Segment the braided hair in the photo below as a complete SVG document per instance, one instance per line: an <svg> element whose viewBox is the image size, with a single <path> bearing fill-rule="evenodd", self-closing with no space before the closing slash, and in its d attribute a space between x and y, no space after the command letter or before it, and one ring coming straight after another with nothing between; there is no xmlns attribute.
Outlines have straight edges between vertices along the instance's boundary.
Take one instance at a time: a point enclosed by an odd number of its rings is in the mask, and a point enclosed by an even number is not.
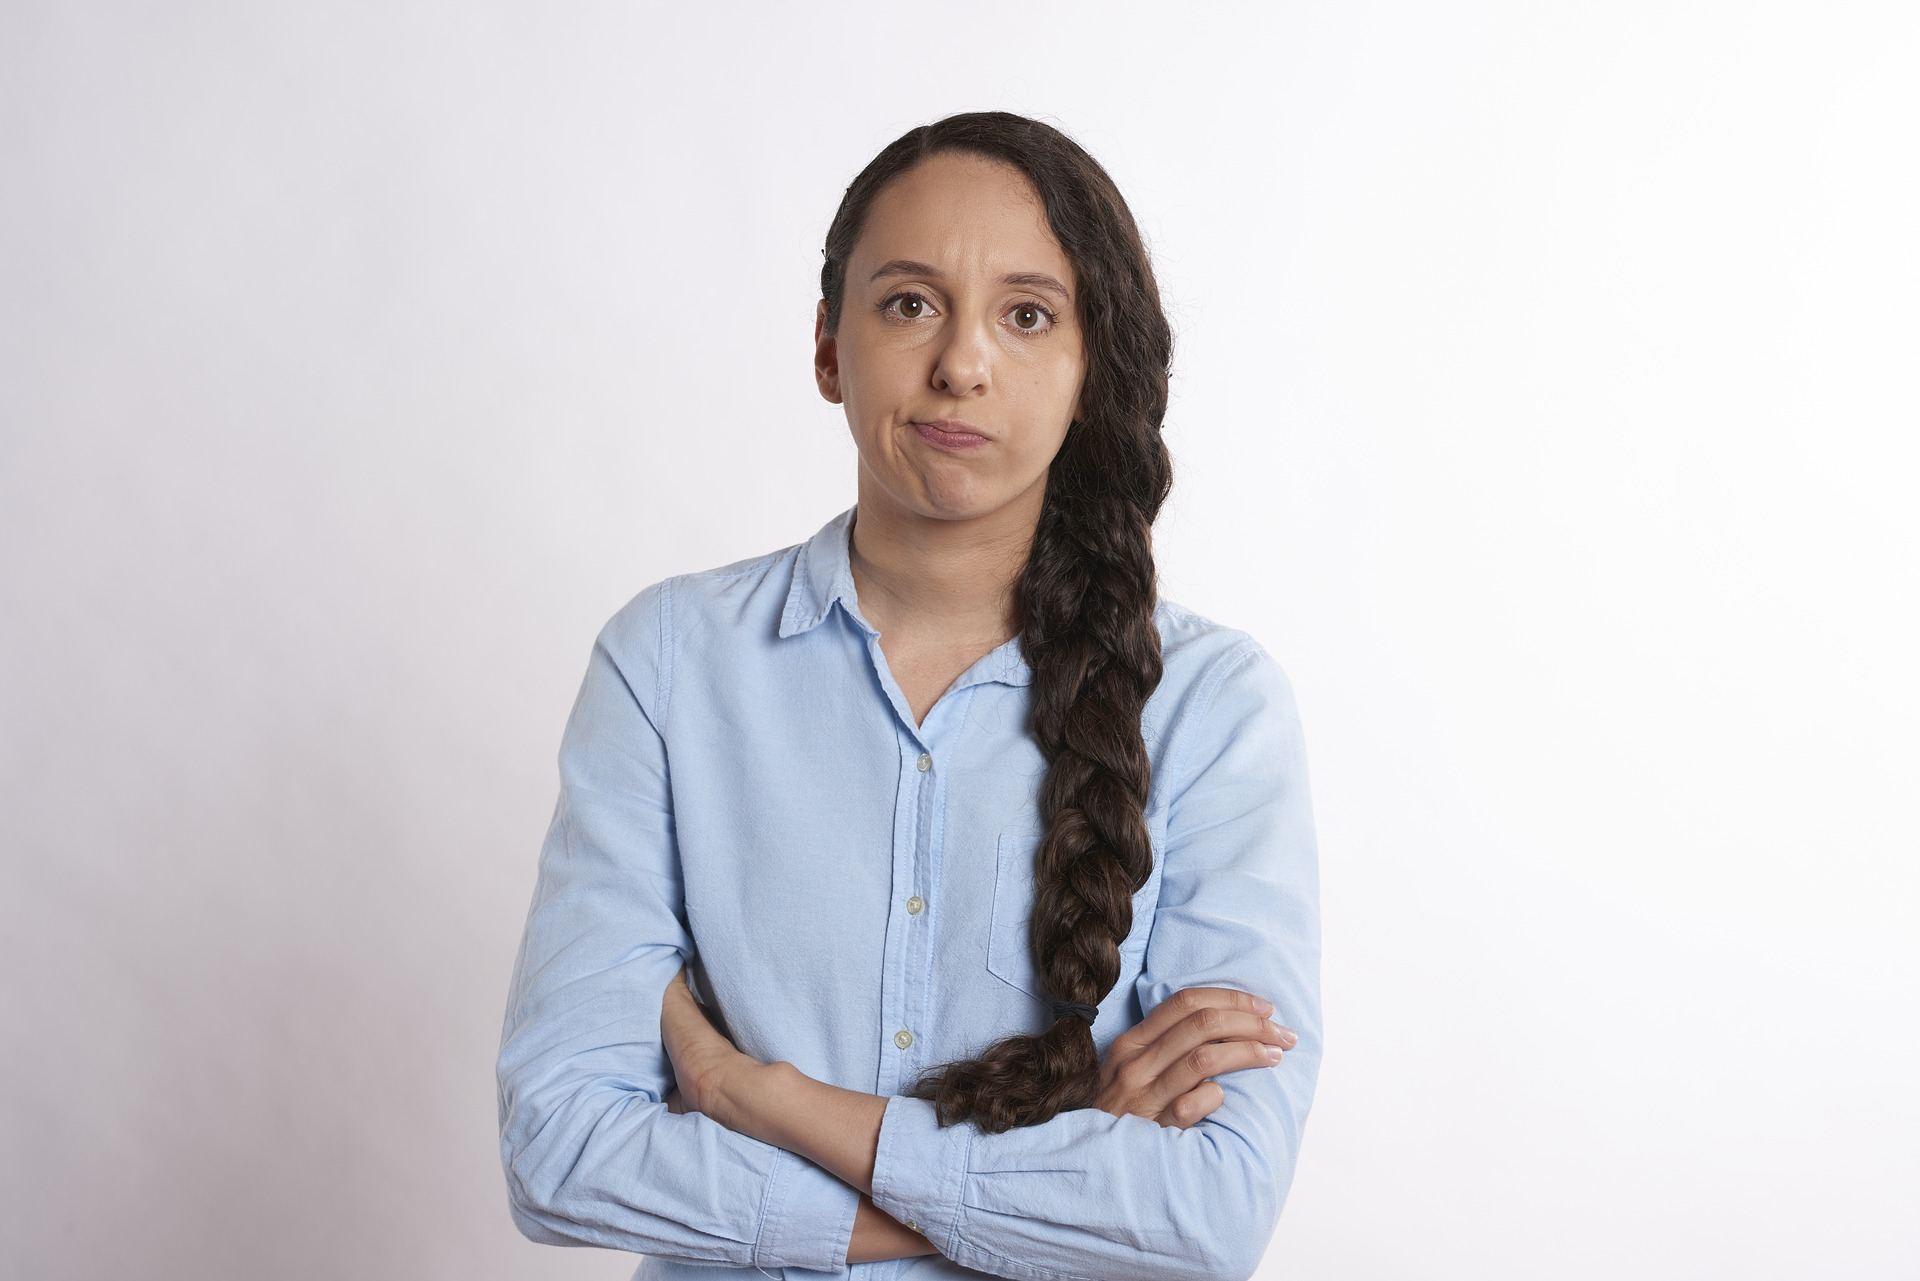
<svg viewBox="0 0 1920 1281"><path fill-rule="evenodd" d="M1141 234L1108 172L1074 141L1048 124L1010 112L959 113L909 131L882 149L850 184L827 233L820 281L829 334L838 328L847 266L872 201L888 183L925 158L948 151L974 154L1015 167L1029 179L1081 286L1077 318L1088 341L1080 407L1050 468L1029 557L1013 588L1015 621L1032 675L1028 728L1048 764L1038 798L1045 834L1035 854L1035 900L1030 932L1034 963L1054 996L1051 1022L1040 1034L1004 1036L975 1057L928 1070L906 1093L932 1101L941 1126L971 1120L987 1133L1041 1123L1062 1111L1095 1106L1101 1066L1090 1028L1100 1002L1119 981L1119 946L1132 929L1132 898L1152 873L1152 851L1144 817L1151 779L1140 714L1162 675L1151 528L1172 485L1171 459L1160 434L1168 400L1172 336Z"/></svg>

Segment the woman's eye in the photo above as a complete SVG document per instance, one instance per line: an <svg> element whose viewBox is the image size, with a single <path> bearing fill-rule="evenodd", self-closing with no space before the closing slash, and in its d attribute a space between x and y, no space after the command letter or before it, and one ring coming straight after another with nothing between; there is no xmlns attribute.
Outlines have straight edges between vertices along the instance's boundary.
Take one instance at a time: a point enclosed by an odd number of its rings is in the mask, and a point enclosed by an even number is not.
<svg viewBox="0 0 1920 1281"><path fill-rule="evenodd" d="M908 321L921 319L929 301L917 293L904 291L889 296L878 305L878 309L886 319L897 321ZM894 306L897 302L903 308L914 308L912 312L896 311Z"/></svg>
<svg viewBox="0 0 1920 1281"><path fill-rule="evenodd" d="M1014 305L1006 314L1012 318L1012 328L1023 337L1039 337L1048 333L1057 319L1056 314L1050 309L1037 303L1023 302ZM903 291L889 296L878 305L878 309L884 317L895 323L910 323L926 317L930 303L924 296L912 291Z"/></svg>
<svg viewBox="0 0 1920 1281"><path fill-rule="evenodd" d="M1023 331L1046 332L1040 327L1043 317L1050 328L1054 314L1047 309L1036 304L1018 304L1011 313L1015 318L1015 326ZM1028 315L1035 317L1030 324L1021 318Z"/></svg>

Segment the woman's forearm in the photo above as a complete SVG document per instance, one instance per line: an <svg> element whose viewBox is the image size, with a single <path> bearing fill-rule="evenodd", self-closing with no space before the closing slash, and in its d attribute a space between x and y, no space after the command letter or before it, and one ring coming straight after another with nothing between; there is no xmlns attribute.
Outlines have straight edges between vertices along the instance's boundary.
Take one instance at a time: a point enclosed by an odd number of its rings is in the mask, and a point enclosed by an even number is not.
<svg viewBox="0 0 1920 1281"><path fill-rule="evenodd" d="M907 1228L875 1205L868 1194L863 1193L860 1198L846 1262L850 1264L938 1253L936 1247L924 1236Z"/></svg>
<svg viewBox="0 0 1920 1281"><path fill-rule="evenodd" d="M784 1061L753 1063L748 1071L730 1076L724 1083L722 1104L714 1114L728 1128L790 1151L820 1166L859 1191L870 1194L879 1131L887 1103L886 1097L836 1087L806 1075L792 1063Z"/></svg>
<svg viewBox="0 0 1920 1281"><path fill-rule="evenodd" d="M899 1223L871 1202L872 1176L880 1127L888 1101L884 1096L843 1089L811 1078L789 1062L777 1061L744 1073L729 1082L721 1121L729 1128L785 1149L820 1166L864 1194L857 1209L848 1263L937 1253L936 1247L923 1236Z"/></svg>

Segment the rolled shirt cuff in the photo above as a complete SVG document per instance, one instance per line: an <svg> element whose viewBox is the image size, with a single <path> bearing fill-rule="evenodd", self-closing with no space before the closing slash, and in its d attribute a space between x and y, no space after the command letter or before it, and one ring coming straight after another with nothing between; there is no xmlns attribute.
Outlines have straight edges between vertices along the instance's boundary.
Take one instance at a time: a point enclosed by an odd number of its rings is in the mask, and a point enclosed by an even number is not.
<svg viewBox="0 0 1920 1281"><path fill-rule="evenodd" d="M775 1148L775 1160L770 1172L762 1224L752 1259L756 1265L766 1268L795 1267L844 1275L860 1192L824 1168L785 1149Z"/></svg>
<svg viewBox="0 0 1920 1281"><path fill-rule="evenodd" d="M900 1222L928 1237L943 1254L951 1254L958 1226L961 1193L976 1127L971 1121L940 1128L933 1101L906 1096L890 1096L879 1129L872 1183L872 1198L876 1206Z"/></svg>

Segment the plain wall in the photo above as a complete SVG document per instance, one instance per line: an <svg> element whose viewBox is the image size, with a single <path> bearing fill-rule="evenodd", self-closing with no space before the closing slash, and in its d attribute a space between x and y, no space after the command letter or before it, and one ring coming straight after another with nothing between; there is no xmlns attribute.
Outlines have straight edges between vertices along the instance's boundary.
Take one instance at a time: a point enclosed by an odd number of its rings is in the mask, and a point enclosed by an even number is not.
<svg viewBox="0 0 1920 1281"><path fill-rule="evenodd" d="M0 6L0 837L7 1038L0 1059L0 1265L21 1278L625 1278L634 1256L532 1245L510 1225L497 1149L493 1064L509 973L555 791L558 738L598 625L644 584L798 543L854 498L854 450L810 372L821 237L847 183L885 141L950 111L995 107L1041 116L1075 136L1112 171L1147 233L1179 344L1167 433L1179 480L1157 535L1164 592L1267 643L1296 683L1308 739L1323 875L1328 1053L1296 1183L1262 1273L1274 1279L1899 1278L1920 1268L1915 918L1920 915L1915 471L1920 20L1909 5L1665 3L851 5L115 4L41 1Z"/></svg>

